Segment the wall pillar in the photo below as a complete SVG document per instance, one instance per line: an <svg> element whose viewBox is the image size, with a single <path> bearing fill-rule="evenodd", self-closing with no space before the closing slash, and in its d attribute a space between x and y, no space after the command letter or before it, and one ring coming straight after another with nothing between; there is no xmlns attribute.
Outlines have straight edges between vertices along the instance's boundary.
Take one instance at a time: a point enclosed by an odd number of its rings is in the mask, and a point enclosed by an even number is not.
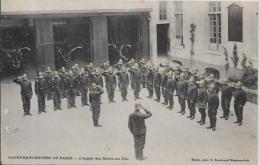
<svg viewBox="0 0 260 165"><path fill-rule="evenodd" d="M37 60L38 66L45 65L51 66L52 69L55 69L55 65L54 48L53 29L53 25L51 21L42 19L36 19L35 22L35 34L36 42Z"/></svg>
<svg viewBox="0 0 260 165"><path fill-rule="evenodd" d="M98 66L102 64L108 60L108 41L107 22L107 17L105 16L94 16L91 18L92 22L92 44L93 56L93 60L94 64Z"/></svg>

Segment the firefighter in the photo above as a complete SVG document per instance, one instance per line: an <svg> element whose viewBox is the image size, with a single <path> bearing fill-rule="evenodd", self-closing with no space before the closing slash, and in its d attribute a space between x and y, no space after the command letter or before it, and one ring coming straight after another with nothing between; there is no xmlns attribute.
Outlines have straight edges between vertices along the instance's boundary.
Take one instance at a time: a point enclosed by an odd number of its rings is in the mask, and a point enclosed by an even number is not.
<svg viewBox="0 0 260 165"><path fill-rule="evenodd" d="M191 77L189 80L189 84L187 94L187 101L188 107L190 111L190 115L186 118L191 118L192 121L195 117L196 109L195 110L195 105L197 98L197 84L196 86L194 77Z"/></svg>
<svg viewBox="0 0 260 165"><path fill-rule="evenodd" d="M75 79L72 69L71 71L70 69L69 74L67 77L67 103L68 109L72 108L72 107L76 108L75 102L76 94L76 86L77 82L76 77Z"/></svg>
<svg viewBox="0 0 260 165"><path fill-rule="evenodd" d="M135 100L138 99L140 99L139 95L140 91L141 81L141 72L138 66L138 63L135 63L134 67L129 70L129 71L132 75L132 81L134 89L134 92Z"/></svg>
<svg viewBox="0 0 260 165"><path fill-rule="evenodd" d="M22 74L24 75L18 77L13 80L13 82L19 84L21 87L21 96L23 104L24 115L22 116L31 115L30 110L30 103L32 96L33 92L32 94L32 86L30 81L29 80L27 75L26 74Z"/></svg>
<svg viewBox="0 0 260 165"><path fill-rule="evenodd" d="M208 90L208 115L210 123L210 126L206 128L208 129L212 129L214 132L216 129L216 123L217 117L216 119L217 111L217 110L219 106L219 99L217 94L215 90L215 84L213 83L209 85Z"/></svg>
<svg viewBox="0 0 260 165"><path fill-rule="evenodd" d="M117 73L118 77L118 86L120 90L122 99L122 103L124 101L128 101L126 97L127 97L127 91L129 84L129 77L128 73L127 73L125 68L122 68L122 71Z"/></svg>
<svg viewBox="0 0 260 165"><path fill-rule="evenodd" d="M221 105L223 112L223 116L219 118L225 118L225 120L228 120L230 109L230 104L232 97L232 87L231 87L227 84L227 80L225 80L227 79L223 80L223 85L221 95Z"/></svg>
<svg viewBox="0 0 260 165"><path fill-rule="evenodd" d="M156 96L156 97L155 101L160 102L161 93L160 88L161 90L161 69L160 71L159 67L157 67L154 73L154 81L153 85L154 83L154 88Z"/></svg>
<svg viewBox="0 0 260 165"><path fill-rule="evenodd" d="M166 93L167 99L169 102L169 106L167 107L169 110L173 110L173 106L174 102L173 97L174 90L176 89L176 86L175 73L171 71L169 71L167 76L166 89Z"/></svg>
<svg viewBox="0 0 260 165"><path fill-rule="evenodd" d="M148 91L149 95L148 98L152 99L153 97L153 92L154 94L153 88L154 78L154 74L152 66L149 65L150 66L147 66L146 82L146 84Z"/></svg>
<svg viewBox="0 0 260 165"><path fill-rule="evenodd" d="M52 81L53 97L54 111L59 110L57 109L62 110L61 107L61 90L62 82L60 77L57 71L54 72L54 77Z"/></svg>
<svg viewBox="0 0 260 165"><path fill-rule="evenodd" d="M200 121L196 122L199 123L200 125L204 125L205 124L206 114L207 103L208 97L206 86L206 83L204 79L200 80L199 82L198 95L197 100L197 104L196 104L199 111L201 115L201 117Z"/></svg>
<svg viewBox="0 0 260 165"><path fill-rule="evenodd" d="M47 100L51 100L52 98L52 92L53 88L52 90L52 84L53 72L49 66L48 66L46 71L45 72L45 77L47 85Z"/></svg>
<svg viewBox="0 0 260 165"><path fill-rule="evenodd" d="M90 107L92 112L92 116L93 122L95 127L100 127L103 126L99 124L100 109L101 101L100 103L101 94L103 94L103 90L102 87L98 86L98 85L94 83L91 85L91 89L89 93L89 100L91 107Z"/></svg>
<svg viewBox="0 0 260 165"><path fill-rule="evenodd" d="M81 100L82 106L86 106L86 105L88 106L89 105L88 102L88 92L89 86L90 84L88 75L87 70L86 72L84 68L81 68L79 78L80 87L81 95Z"/></svg>
<svg viewBox="0 0 260 165"><path fill-rule="evenodd" d="M237 119L237 121L233 123L238 123L239 126L243 125L242 124L243 116L243 108L246 103L247 99L247 95L245 91L241 88L241 83L239 80L236 84L236 89L237 87L234 100L234 108Z"/></svg>
<svg viewBox="0 0 260 165"><path fill-rule="evenodd" d="M166 85L168 76L167 75L167 71L166 73L165 68L162 68L162 71L161 84L162 96L163 94L164 102L161 104L166 105L168 105L168 100L166 92Z"/></svg>
<svg viewBox="0 0 260 165"><path fill-rule="evenodd" d="M181 107L181 110L177 113L181 113L183 116L185 113L185 107L186 109L185 101L187 97L187 91L188 87L187 83L184 78L184 74L182 73L181 72L179 79L177 87L178 100Z"/></svg>
<svg viewBox="0 0 260 165"><path fill-rule="evenodd" d="M60 72L61 84L61 98L63 98L61 99L66 98L66 80L67 72L65 68L66 67L62 67Z"/></svg>
<svg viewBox="0 0 260 165"><path fill-rule="evenodd" d="M109 67L108 70L108 72L104 72L103 74L105 77L106 87L108 95L109 103L114 102L115 104L114 97L114 93L117 83L116 76L113 72L113 67Z"/></svg>
<svg viewBox="0 0 260 165"><path fill-rule="evenodd" d="M38 102L38 112L39 114L43 112L45 112L46 114L45 107L45 101L48 88L46 80L43 73L41 72L39 72L39 76L37 78L36 76L35 83L35 92L37 96Z"/></svg>
<svg viewBox="0 0 260 165"><path fill-rule="evenodd" d="M136 103L135 105L135 109L134 113L130 114L128 122L128 127L134 138L135 156L137 160L143 160L145 159L143 156L143 151L145 143L146 135L146 130L145 119L150 118L152 115L152 113L148 110L144 108L143 107L140 103ZM140 112L141 110L142 109L143 109L145 113L145 114Z"/></svg>

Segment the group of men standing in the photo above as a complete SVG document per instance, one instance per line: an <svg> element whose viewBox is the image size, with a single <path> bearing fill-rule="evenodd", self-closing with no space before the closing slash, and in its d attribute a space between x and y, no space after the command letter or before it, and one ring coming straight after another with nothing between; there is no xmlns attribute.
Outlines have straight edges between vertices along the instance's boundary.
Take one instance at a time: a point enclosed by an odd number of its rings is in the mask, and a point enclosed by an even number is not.
<svg viewBox="0 0 260 165"><path fill-rule="evenodd" d="M197 122L202 125L205 124L206 114L206 109L208 109L208 115L210 123L210 127L214 132L216 129L216 120L217 110L221 100L221 105L223 110L223 114L222 118L228 119L231 99L235 90L234 108L237 118L236 124L242 125L243 106L246 104L246 93L241 88L241 82L236 83L236 90L228 85L226 80L220 82L216 81L213 74L208 77L204 74L199 74L197 70L189 71L189 68L185 66L181 68L179 64L174 67L169 66L169 62L155 66L146 63L144 59L137 61L133 59L126 63L121 60L116 64L112 66L107 62L97 68L91 63L81 68L76 64L69 69L61 68L61 71L52 71L50 67L37 73L35 80L35 91L38 101L38 110L39 114L45 111L45 100L53 100L54 110L62 110L61 105L61 99L67 98L67 109L76 108L75 101L77 95L81 97L82 106L89 106L90 101L91 110L96 110L93 116L94 125L99 127L98 118L100 111L101 98L100 96L103 92L104 84L107 91L109 103L115 103L114 96L115 89L118 85L122 97L122 101L127 101L128 86L130 85L133 91L135 100L140 99L139 94L142 88L146 88L148 92L147 98L152 99L155 92L156 97L153 101L160 102L163 96L163 105L168 105L168 110L173 110L174 101L173 97L177 95L180 106L180 114L185 115L186 103L190 113L187 117L194 120L197 108L201 115L201 120ZM25 73L13 81L21 85L22 89L21 93L24 106L24 115L30 115L30 100L32 96L31 83ZM221 99L220 101L218 93L221 88Z"/></svg>

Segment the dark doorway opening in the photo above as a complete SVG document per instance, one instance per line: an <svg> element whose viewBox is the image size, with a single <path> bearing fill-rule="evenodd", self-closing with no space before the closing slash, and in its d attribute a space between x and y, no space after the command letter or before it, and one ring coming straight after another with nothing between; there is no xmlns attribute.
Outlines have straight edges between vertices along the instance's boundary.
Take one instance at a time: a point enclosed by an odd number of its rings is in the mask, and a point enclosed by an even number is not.
<svg viewBox="0 0 260 165"><path fill-rule="evenodd" d="M211 74L213 74L216 79L219 79L220 78L220 74L218 70L214 68L208 67L206 68L205 69L206 75L209 76Z"/></svg>
<svg viewBox="0 0 260 165"><path fill-rule="evenodd" d="M26 72L36 65L36 57L34 56L35 52L34 35L34 29L32 25L31 27L27 21L28 20L19 20L19 22L13 24L13 25L5 27L1 27L0 32L1 39L0 40L0 72L7 76L21 74L22 72ZM22 22L22 24L19 23Z"/></svg>
<svg viewBox="0 0 260 165"><path fill-rule="evenodd" d="M168 33L169 29L169 24L158 24L157 27L157 48L158 56L167 56L168 54L168 53L170 46L170 41Z"/></svg>
<svg viewBox="0 0 260 165"><path fill-rule="evenodd" d="M132 58L137 59L140 55L140 47L141 43L140 38L141 34L140 29L140 20L138 15L133 15L135 16L111 16L107 17L108 23L108 55L110 63L113 64L117 63L120 58L124 61L128 61ZM120 56L120 55L120 54L124 56Z"/></svg>
<svg viewBox="0 0 260 165"><path fill-rule="evenodd" d="M64 19L55 20L54 23L53 27L54 35L54 43L55 65L56 69L60 69L62 67L70 67L76 63L82 66L92 61L91 56L91 23L89 18L62 18Z"/></svg>

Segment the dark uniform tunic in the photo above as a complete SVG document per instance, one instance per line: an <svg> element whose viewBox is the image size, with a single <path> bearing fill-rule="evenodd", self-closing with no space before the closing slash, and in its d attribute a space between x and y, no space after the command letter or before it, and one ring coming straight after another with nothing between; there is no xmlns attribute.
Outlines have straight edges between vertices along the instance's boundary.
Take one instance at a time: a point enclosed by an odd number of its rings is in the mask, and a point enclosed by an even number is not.
<svg viewBox="0 0 260 165"><path fill-rule="evenodd" d="M169 106L172 110L174 102L173 97L174 90L176 89L176 82L175 78L171 77L169 77L167 78L166 87L166 93L167 99L169 102Z"/></svg>
<svg viewBox="0 0 260 165"><path fill-rule="evenodd" d="M181 107L181 111L180 111L183 115L185 112L185 107L186 109L185 101L187 97L187 93L188 87L187 82L185 80L182 80L178 81L178 83L177 87L179 88L177 88L178 100Z"/></svg>
<svg viewBox="0 0 260 165"><path fill-rule="evenodd" d="M103 80L102 75L91 74L90 76L90 80L91 84L94 83L102 87L103 87Z"/></svg>
<svg viewBox="0 0 260 165"><path fill-rule="evenodd" d="M61 88L62 84L61 86L62 82L61 79L57 77L56 77L52 80L53 92L53 96L54 110L61 109Z"/></svg>
<svg viewBox="0 0 260 165"><path fill-rule="evenodd" d="M25 115L29 115L30 113L30 102L33 92L32 94L32 89L31 82L28 80L21 80L17 78L12 81L20 85L21 87L21 96L23 104L23 108L24 112Z"/></svg>
<svg viewBox="0 0 260 165"><path fill-rule="evenodd" d="M81 94L81 98L82 106L87 105L88 105L88 90L90 85L89 78L87 73L83 73L85 74L80 74L79 77L80 88Z"/></svg>
<svg viewBox="0 0 260 165"><path fill-rule="evenodd" d="M241 123L243 119L243 108L246 103L247 99L247 96L245 91L241 89L238 89L235 94L234 103L234 108L237 119L237 122Z"/></svg>
<svg viewBox="0 0 260 165"><path fill-rule="evenodd" d="M146 114L141 113L139 110L138 110L131 114L130 113L128 124L129 129L133 135L134 136L134 140L135 154L137 159L142 159L143 155L143 150L145 143L146 131L146 127L145 122L144 120L152 116L152 114L150 111L146 110Z"/></svg>
<svg viewBox="0 0 260 165"><path fill-rule="evenodd" d="M229 115L230 109L230 104L232 97L232 88L230 86L226 85L225 86L224 85L222 89L221 100L221 104L223 112L223 118L224 116L227 120Z"/></svg>
<svg viewBox="0 0 260 165"><path fill-rule="evenodd" d="M161 93L160 88L161 90L160 86L161 88L161 73L160 75L159 71L155 71L154 76L154 88L156 96L156 99L159 103L160 101Z"/></svg>
<svg viewBox="0 0 260 165"><path fill-rule="evenodd" d="M123 100L126 100L128 86L129 84L129 76L127 72L119 72L117 73L118 77L118 85L121 92L121 96Z"/></svg>
<svg viewBox="0 0 260 165"><path fill-rule="evenodd" d="M187 93L187 101L188 107L190 111L190 115L193 119L195 117L196 109L195 110L195 105L197 98L198 93L197 86L196 84L192 84L194 85L189 85Z"/></svg>
<svg viewBox="0 0 260 165"><path fill-rule="evenodd" d="M73 76L68 76L67 79L67 102L68 108L75 107L76 107L75 105L76 89L77 91L76 87L77 82L78 83L76 78Z"/></svg>
<svg viewBox="0 0 260 165"><path fill-rule="evenodd" d="M92 117L94 125L94 126L98 126L99 124L98 122L100 114L100 107L101 101L100 103L101 94L103 94L103 92L102 88L97 87L99 88L95 90L91 90L89 94L89 101L91 105Z"/></svg>
<svg viewBox="0 0 260 165"><path fill-rule="evenodd" d="M38 111L39 113L43 112L47 112L45 110L45 102L48 86L47 88L47 83L45 79L43 78L36 78L35 83L35 92L37 96L38 102Z"/></svg>
<svg viewBox="0 0 260 165"><path fill-rule="evenodd" d="M146 88L146 68L142 62L140 65L141 79L142 88Z"/></svg>
<svg viewBox="0 0 260 165"><path fill-rule="evenodd" d="M61 90L61 98L66 98L66 79L67 73L65 72L60 72L60 75L59 73L61 80L61 88L60 86Z"/></svg>
<svg viewBox="0 0 260 165"><path fill-rule="evenodd" d="M138 99L139 97L140 88L141 84L141 75L142 77L140 69L133 68L128 71L132 74L132 80L134 92L135 99Z"/></svg>
<svg viewBox="0 0 260 165"><path fill-rule="evenodd" d="M164 75L163 73L161 83L162 89L161 87L162 91L162 94L164 98L164 103L167 104L168 104L168 100L167 96L166 87L168 77L165 73Z"/></svg>
<svg viewBox="0 0 260 165"><path fill-rule="evenodd" d="M197 106L201 115L201 119L200 122L205 123L206 115L206 111L208 98L207 89L205 87L201 88L202 87L198 88Z"/></svg>
<svg viewBox="0 0 260 165"><path fill-rule="evenodd" d="M52 90L53 92L52 85L52 72L50 71L46 71L45 73L45 77L47 85L47 100L53 99L52 98Z"/></svg>
<svg viewBox="0 0 260 165"><path fill-rule="evenodd" d="M153 90L153 85L154 77L154 73L152 69L147 69L146 83L149 94L149 98L152 98L153 96L154 91Z"/></svg>
<svg viewBox="0 0 260 165"><path fill-rule="evenodd" d="M209 92L208 95L208 115L210 123L210 127L211 127L215 128L216 126L216 120L217 110L219 106L219 99L217 94L215 93L217 92Z"/></svg>
<svg viewBox="0 0 260 165"><path fill-rule="evenodd" d="M117 84L116 75L112 73L106 73L106 71L103 75L105 76L106 87L108 95L109 101L113 101L114 99L114 92Z"/></svg>

